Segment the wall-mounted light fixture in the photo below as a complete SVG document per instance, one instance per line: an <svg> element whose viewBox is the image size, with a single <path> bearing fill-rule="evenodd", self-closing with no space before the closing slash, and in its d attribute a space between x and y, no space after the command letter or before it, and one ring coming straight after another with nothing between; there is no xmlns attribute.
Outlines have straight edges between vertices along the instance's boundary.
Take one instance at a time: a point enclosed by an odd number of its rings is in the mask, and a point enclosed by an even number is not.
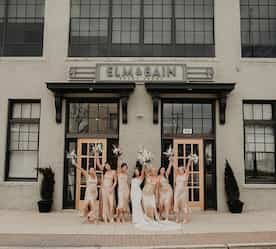
<svg viewBox="0 0 276 249"><path fill-rule="evenodd" d="M140 113L138 114L136 114L136 118L139 119L140 119L144 118L144 114Z"/></svg>

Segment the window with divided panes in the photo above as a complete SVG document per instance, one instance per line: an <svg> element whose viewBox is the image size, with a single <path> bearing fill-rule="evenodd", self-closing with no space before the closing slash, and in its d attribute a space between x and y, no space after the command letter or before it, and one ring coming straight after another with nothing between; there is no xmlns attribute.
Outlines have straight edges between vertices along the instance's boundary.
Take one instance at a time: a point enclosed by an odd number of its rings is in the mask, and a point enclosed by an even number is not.
<svg viewBox="0 0 276 249"><path fill-rule="evenodd" d="M212 135L214 132L214 127L213 123L214 121L213 112L213 108L211 103L172 103L164 102L163 105L163 116L162 114L163 119L162 124L163 128L162 130L163 136L171 137L187 135Z"/></svg>
<svg viewBox="0 0 276 249"><path fill-rule="evenodd" d="M275 139L276 117L275 113L276 109L276 103L259 103L245 102L243 107L244 111L244 131L245 153L245 179L246 183L251 184L263 184L276 183L276 174L275 151Z"/></svg>
<svg viewBox="0 0 276 249"><path fill-rule="evenodd" d="M276 0L240 0L241 20L241 28L242 50L242 57L276 57Z"/></svg>
<svg viewBox="0 0 276 249"><path fill-rule="evenodd" d="M40 101L32 101L28 102L24 101L10 101L9 108L9 115L8 138L7 159L6 176L6 180L33 180L37 178L37 173L36 169L38 166L39 141L40 109Z"/></svg>
<svg viewBox="0 0 276 249"><path fill-rule="evenodd" d="M44 10L45 0L0 0L0 56L42 56L43 44L44 22Z"/></svg>
<svg viewBox="0 0 276 249"><path fill-rule="evenodd" d="M76 0L71 0L71 16L70 33L69 56L76 57L103 56L181 56L210 57L214 56L214 5L213 0L190 0L188 1L178 0Z"/></svg>

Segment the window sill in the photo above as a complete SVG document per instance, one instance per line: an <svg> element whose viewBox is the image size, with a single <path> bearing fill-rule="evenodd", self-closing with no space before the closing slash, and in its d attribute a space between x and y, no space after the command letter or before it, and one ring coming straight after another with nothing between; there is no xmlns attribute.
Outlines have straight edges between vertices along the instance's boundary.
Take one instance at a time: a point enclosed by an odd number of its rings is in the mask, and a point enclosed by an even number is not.
<svg viewBox="0 0 276 249"><path fill-rule="evenodd" d="M253 57L255 58L251 57L253 58L241 58L241 62L248 63L276 63L276 58L261 58Z"/></svg>
<svg viewBox="0 0 276 249"><path fill-rule="evenodd" d="M6 188L21 188L25 189L37 187L38 182L3 182L1 183L0 184L0 189L1 187Z"/></svg>
<svg viewBox="0 0 276 249"><path fill-rule="evenodd" d="M114 62L115 63L126 62L141 63L152 62L157 63L161 62L165 63L182 62L219 62L218 58L214 57L68 57L67 56L66 61L71 62L77 61L102 62L106 62L110 63Z"/></svg>
<svg viewBox="0 0 276 249"><path fill-rule="evenodd" d="M46 59L43 55L43 57L1 57L0 55L0 63L2 62L6 63L4 62L42 62L46 61Z"/></svg>
<svg viewBox="0 0 276 249"><path fill-rule="evenodd" d="M276 184L245 184L243 185L244 189L276 189Z"/></svg>

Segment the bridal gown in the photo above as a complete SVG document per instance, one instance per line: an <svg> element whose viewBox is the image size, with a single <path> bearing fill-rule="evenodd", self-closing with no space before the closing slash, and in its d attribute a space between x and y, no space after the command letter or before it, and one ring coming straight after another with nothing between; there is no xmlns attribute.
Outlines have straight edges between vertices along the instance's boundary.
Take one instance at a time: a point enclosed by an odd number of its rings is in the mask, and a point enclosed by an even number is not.
<svg viewBox="0 0 276 249"><path fill-rule="evenodd" d="M181 229L181 225L173 222L167 221L156 221L151 219L144 214L141 203L142 199L142 191L140 187L140 186L142 182L140 178L133 178L131 184L131 192L132 214L132 221L135 226L136 227L143 230L151 230L155 231L156 230L161 231L176 230Z"/></svg>

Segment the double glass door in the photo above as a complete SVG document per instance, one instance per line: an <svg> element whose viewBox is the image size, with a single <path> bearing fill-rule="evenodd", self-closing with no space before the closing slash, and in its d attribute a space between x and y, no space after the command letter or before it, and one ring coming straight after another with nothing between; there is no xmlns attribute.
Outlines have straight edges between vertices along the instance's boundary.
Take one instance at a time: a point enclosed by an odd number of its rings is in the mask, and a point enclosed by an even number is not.
<svg viewBox="0 0 276 249"><path fill-rule="evenodd" d="M204 209L204 175L203 164L204 166L203 159L203 139L175 139L174 141L175 159L174 163L175 163L177 167L186 166L189 159L185 158L192 154L196 154L199 160L197 162L193 162L190 169L189 181L188 185L189 197L189 206L191 207L198 208L202 210Z"/></svg>

